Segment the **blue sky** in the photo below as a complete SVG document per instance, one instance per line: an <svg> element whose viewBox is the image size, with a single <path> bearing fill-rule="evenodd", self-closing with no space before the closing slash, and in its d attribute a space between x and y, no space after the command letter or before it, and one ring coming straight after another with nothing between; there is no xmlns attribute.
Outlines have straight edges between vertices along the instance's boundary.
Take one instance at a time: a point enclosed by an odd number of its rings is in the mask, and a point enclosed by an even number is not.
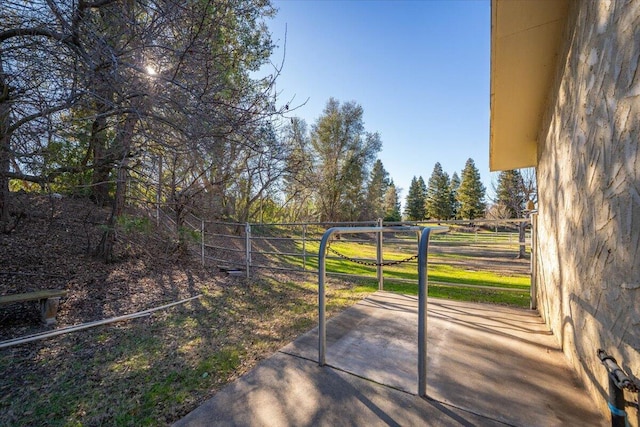
<svg viewBox="0 0 640 427"><path fill-rule="evenodd" d="M283 70L277 84L281 100L286 101L295 96L292 106L308 100L307 104L291 114L305 119L310 127L317 120L330 96L342 102L355 101L363 107L366 131L380 133L383 144L379 157L397 186L402 189L401 197L403 204L413 176L422 176L427 182L437 161L450 176L455 170L460 175L467 159L473 158L489 193L491 188L491 176L488 165L489 133L490 2L486 1L285 1L273 1L279 12L268 24L277 48L272 59L277 63L282 60L286 29L286 53Z"/></svg>

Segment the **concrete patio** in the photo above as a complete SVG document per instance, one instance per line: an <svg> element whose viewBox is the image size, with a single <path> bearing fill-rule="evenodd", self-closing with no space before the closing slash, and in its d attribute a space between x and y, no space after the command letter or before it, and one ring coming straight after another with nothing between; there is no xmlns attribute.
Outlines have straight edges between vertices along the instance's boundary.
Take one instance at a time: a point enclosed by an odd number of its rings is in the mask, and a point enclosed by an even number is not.
<svg viewBox="0 0 640 427"><path fill-rule="evenodd" d="M596 408L569 367L554 338L536 313L530 310L429 298L428 305L427 372L427 399L417 396L418 383L417 354L417 297L377 292L327 322L326 367L318 366L318 328L303 335L261 363L252 371L227 387L174 425L181 426L235 425L240 426L284 426L339 425L362 426L382 425L477 426L603 426L611 423Z"/></svg>

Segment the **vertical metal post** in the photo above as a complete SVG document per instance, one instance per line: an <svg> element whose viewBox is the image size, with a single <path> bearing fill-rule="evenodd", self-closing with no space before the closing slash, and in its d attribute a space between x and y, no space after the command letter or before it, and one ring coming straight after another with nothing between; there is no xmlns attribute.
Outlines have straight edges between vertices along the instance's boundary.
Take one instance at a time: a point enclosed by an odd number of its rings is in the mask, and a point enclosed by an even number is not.
<svg viewBox="0 0 640 427"><path fill-rule="evenodd" d="M306 270L306 239L307 225L305 224L304 223L303 228L302 244L303 256L303 270Z"/></svg>
<svg viewBox="0 0 640 427"><path fill-rule="evenodd" d="M201 256L202 266L205 267L205 223L203 218L201 221Z"/></svg>
<svg viewBox="0 0 640 427"><path fill-rule="evenodd" d="M419 285L418 320L418 395L422 397L427 397L427 302L428 285L427 268L427 260L429 240L431 228L425 228L422 232L419 240L418 261L418 287Z"/></svg>
<svg viewBox="0 0 640 427"><path fill-rule="evenodd" d="M318 275L319 291L318 301L319 307L319 351L318 362L320 366L324 366L326 363L326 335L325 302L325 288L326 270L325 266L326 262L326 246L335 230L332 228L325 232L321 240L318 255L319 271Z"/></svg>
<svg viewBox="0 0 640 427"><path fill-rule="evenodd" d="M251 253L251 227L249 223L246 223L245 228L245 234L246 262L246 278L249 279L250 275Z"/></svg>
<svg viewBox="0 0 640 427"><path fill-rule="evenodd" d="M383 260L383 248L382 250L383 243L382 220L381 218L377 218L377 226L381 229L377 234L377 270L378 288L380 291L384 290L383 275L383 268L382 264Z"/></svg>
<svg viewBox="0 0 640 427"><path fill-rule="evenodd" d="M537 222L538 216L537 212L531 212L530 216L531 224L531 272L530 295L530 307L533 311L537 309L537 240Z"/></svg>

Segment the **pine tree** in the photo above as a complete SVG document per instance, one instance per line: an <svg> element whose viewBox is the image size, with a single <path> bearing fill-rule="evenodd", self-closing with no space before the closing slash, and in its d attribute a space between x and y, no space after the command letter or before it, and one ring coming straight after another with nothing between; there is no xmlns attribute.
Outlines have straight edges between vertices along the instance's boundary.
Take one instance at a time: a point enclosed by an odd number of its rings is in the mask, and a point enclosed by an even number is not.
<svg viewBox="0 0 640 427"><path fill-rule="evenodd" d="M460 204L457 199L457 195L459 187L461 182L457 172L454 172L451 178L450 185L451 200L452 212L452 217L456 219L460 219L458 216L460 208Z"/></svg>
<svg viewBox="0 0 640 427"><path fill-rule="evenodd" d="M434 167L432 174L429 180L425 202L425 209L427 218L443 220L448 219L452 217L452 212L451 195L450 182L448 174L442 170L441 164L437 162Z"/></svg>
<svg viewBox="0 0 640 427"><path fill-rule="evenodd" d="M392 180L390 180L387 190L385 194L384 203L385 214L384 215L384 221L397 222L402 220L400 210L400 204L398 192Z"/></svg>
<svg viewBox="0 0 640 427"><path fill-rule="evenodd" d="M408 194L406 200L406 204L404 214L407 220L412 221L420 221L425 219L425 207L426 187L422 177L417 178L414 176L411 182Z"/></svg>
<svg viewBox="0 0 640 427"><path fill-rule="evenodd" d="M460 205L458 213L458 217L462 219L469 219L480 218L484 216L485 208L485 188L481 181L480 174L474 163L473 159L469 158L466 163L462 173L461 182L457 192L457 199Z"/></svg>

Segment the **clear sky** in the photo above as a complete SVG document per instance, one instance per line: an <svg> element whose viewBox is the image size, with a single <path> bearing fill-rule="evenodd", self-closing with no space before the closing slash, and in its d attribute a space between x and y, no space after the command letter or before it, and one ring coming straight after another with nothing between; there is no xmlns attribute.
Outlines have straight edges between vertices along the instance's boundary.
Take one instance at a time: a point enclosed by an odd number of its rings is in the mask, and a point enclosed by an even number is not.
<svg viewBox="0 0 640 427"><path fill-rule="evenodd" d="M489 141L490 5L489 0L445 1L331 1L273 0L279 12L268 24L277 47L272 60L277 63L282 60L286 28L286 53L283 70L277 84L280 100L287 101L295 95L294 106L307 100L306 105L291 114L305 119L310 128L321 114L328 99L332 96L342 102L355 101L363 107L365 128L368 132L379 132L384 146L379 156L397 187L402 188L401 197L403 205L413 176L422 176L427 183L437 161L450 176L456 171L460 175L467 159L473 158L489 193L491 186L491 176L488 165Z"/></svg>

